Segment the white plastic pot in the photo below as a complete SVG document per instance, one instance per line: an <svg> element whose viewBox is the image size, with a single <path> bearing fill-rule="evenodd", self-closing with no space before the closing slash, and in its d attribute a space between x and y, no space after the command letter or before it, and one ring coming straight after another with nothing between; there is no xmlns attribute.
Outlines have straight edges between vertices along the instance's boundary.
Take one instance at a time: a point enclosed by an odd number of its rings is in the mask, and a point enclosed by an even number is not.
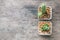
<svg viewBox="0 0 60 40"><path fill-rule="evenodd" d="M52 33L52 22L48 21L39 21L38 24L38 29L39 35L51 35ZM41 32L39 25L40 22L50 22L51 26L50 24L50 31L49 32L51 33L45 33Z"/></svg>
<svg viewBox="0 0 60 40"><path fill-rule="evenodd" d="M50 8L50 18L40 18L38 17L39 20L51 20L52 18L52 7L50 6L46 6ZM39 9L41 6L38 7L38 8Z"/></svg>

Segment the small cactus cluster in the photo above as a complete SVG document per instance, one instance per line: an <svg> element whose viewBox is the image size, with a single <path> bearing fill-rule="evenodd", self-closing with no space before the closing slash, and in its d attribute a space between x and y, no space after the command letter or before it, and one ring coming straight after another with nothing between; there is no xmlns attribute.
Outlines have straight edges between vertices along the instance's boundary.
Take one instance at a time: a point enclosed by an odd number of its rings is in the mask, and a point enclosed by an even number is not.
<svg viewBox="0 0 60 40"><path fill-rule="evenodd" d="M38 16L40 16L45 13L46 13L46 6L47 5L43 4L41 6L41 10L42 11L38 12Z"/></svg>

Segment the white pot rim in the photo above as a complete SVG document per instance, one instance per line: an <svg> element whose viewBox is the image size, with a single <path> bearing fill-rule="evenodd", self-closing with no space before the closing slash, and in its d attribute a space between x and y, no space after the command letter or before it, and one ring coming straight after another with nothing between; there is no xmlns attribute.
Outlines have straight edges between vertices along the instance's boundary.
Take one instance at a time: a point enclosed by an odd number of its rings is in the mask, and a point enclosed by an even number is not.
<svg viewBox="0 0 60 40"><path fill-rule="evenodd" d="M50 34L48 34L40 33L39 28L39 27L38 25L38 29L39 35L51 35L52 33L52 22L50 21L39 21L38 24L39 25L39 22L50 22L51 23L51 27Z"/></svg>
<svg viewBox="0 0 60 40"><path fill-rule="evenodd" d="M50 6L46 6L50 8L50 18L43 18L39 19L39 16L38 18L39 20L51 20L52 18L52 7ZM41 7L40 5L38 8Z"/></svg>

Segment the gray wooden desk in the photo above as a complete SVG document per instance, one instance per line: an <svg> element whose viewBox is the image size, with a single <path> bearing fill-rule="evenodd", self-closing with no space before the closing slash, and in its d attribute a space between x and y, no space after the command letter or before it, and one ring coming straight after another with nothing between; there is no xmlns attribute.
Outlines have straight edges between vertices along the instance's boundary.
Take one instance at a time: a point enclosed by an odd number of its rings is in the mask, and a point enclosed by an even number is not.
<svg viewBox="0 0 60 40"><path fill-rule="evenodd" d="M0 40L60 40L60 1L58 0L53 0L55 1L49 0L45 0L47 1L43 0L44 1L40 0L32 0L34 1L30 0L0 0ZM41 3L42 2L48 2L48 5L49 4L51 4L51 5L53 9L53 19L51 20L53 24L53 34L50 36L40 36L38 33L38 29L37 28L38 24L36 23L38 23L37 14L37 10L39 3ZM51 2L53 3L49 3L50 2Z"/></svg>

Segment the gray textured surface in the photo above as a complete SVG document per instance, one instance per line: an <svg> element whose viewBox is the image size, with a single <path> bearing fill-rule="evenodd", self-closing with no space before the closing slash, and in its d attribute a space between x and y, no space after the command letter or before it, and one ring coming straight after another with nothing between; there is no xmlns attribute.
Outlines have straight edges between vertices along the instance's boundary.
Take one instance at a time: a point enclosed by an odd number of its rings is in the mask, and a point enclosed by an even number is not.
<svg viewBox="0 0 60 40"><path fill-rule="evenodd" d="M34 1L30 0L0 0L0 40L60 40L60 17L59 19L60 15L60 5L59 0L52 1L52 3L49 3L51 0L45 0L47 1L44 0L44 2L48 2L48 4L52 4L51 5L53 9L53 19L51 20L53 24L53 34L50 36L41 36L39 35L37 29L38 31L37 26L38 21L37 17L36 12L37 14L37 10L38 4L42 1L38 0L32 0Z"/></svg>

